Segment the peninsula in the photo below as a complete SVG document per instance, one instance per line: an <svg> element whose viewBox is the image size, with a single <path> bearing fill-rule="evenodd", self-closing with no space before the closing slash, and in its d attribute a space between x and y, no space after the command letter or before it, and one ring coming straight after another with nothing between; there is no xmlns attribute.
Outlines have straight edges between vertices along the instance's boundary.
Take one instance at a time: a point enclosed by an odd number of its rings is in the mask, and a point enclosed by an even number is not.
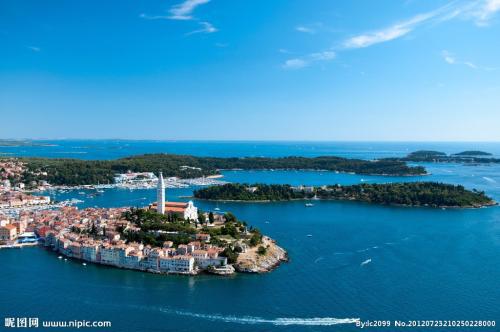
<svg viewBox="0 0 500 332"><path fill-rule="evenodd" d="M220 186L212 186L194 191L194 197L199 199L231 201L275 201L320 199L329 200L346 200L388 205L417 206L461 208L475 208L497 204L483 192L467 190L462 186L431 182L409 182L407 183L367 184L341 186L333 185L318 187L294 187L290 185L244 184L227 184Z"/></svg>
<svg viewBox="0 0 500 332"><path fill-rule="evenodd" d="M75 207L62 207L56 210L29 210L17 216L0 218L0 246L10 248L36 244L38 235L43 244L62 255L58 258L66 257L94 263L155 273L194 275L203 272L221 275L230 275L237 271L246 272L268 272L287 259L287 252L277 245L275 241L264 235L256 228L249 226L231 213L205 212L198 210L192 202L166 202L166 189L160 172L157 195L157 201L145 208L89 208L81 210Z"/></svg>
<svg viewBox="0 0 500 332"><path fill-rule="evenodd" d="M290 169L297 170L304 169L375 175L402 176L411 176L427 174L422 166L408 166L405 161L384 159L380 160L371 160L351 159L332 156L327 156L310 158L293 156L276 158L258 157L226 158L203 157L169 154L146 154L113 160L92 160L41 158L15 158L24 168L19 177L12 179L31 185L44 181L54 185L76 186L81 185L92 185L100 183L112 183L116 174L130 172L149 172L162 170L167 177L194 178L216 175L220 174L220 170L230 169L253 170L275 169L286 170Z"/></svg>

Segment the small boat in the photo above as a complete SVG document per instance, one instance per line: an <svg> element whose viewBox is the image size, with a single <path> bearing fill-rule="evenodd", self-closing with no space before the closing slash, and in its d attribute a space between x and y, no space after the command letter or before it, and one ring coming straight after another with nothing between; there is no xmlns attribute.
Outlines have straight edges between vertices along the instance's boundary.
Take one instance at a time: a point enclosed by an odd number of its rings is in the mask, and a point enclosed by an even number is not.
<svg viewBox="0 0 500 332"><path fill-rule="evenodd" d="M312 207L315 205L311 203L307 203L306 202L305 207Z"/></svg>
<svg viewBox="0 0 500 332"><path fill-rule="evenodd" d="M312 234L308 234L307 237L312 237Z"/></svg>
<svg viewBox="0 0 500 332"><path fill-rule="evenodd" d="M220 208L217 207L213 210L217 211L220 211Z"/></svg>
<svg viewBox="0 0 500 332"><path fill-rule="evenodd" d="M84 266L88 265L84 262L84 263L81 264Z"/></svg>
<svg viewBox="0 0 500 332"><path fill-rule="evenodd" d="M58 256L58 259L62 259L63 257L62 256Z"/></svg>
<svg viewBox="0 0 500 332"><path fill-rule="evenodd" d="M67 261L67 258L64 258L64 261Z"/></svg>
<svg viewBox="0 0 500 332"><path fill-rule="evenodd" d="M265 221L266 224L269 224L269 221Z"/></svg>

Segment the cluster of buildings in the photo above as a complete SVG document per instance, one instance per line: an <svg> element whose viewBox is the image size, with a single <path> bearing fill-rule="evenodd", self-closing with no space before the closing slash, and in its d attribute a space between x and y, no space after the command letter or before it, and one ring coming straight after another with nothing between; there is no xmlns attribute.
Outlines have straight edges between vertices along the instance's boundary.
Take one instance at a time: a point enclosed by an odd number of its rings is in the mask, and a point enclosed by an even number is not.
<svg viewBox="0 0 500 332"><path fill-rule="evenodd" d="M1 193L0 194L0 209L13 208L32 206L46 205L50 204L50 196L36 196L28 194L18 191L6 191Z"/></svg>
<svg viewBox="0 0 500 332"><path fill-rule="evenodd" d="M22 163L16 159L0 159L0 192L4 192L12 190L16 188L12 185L11 180L15 180L20 179L21 175L24 171L25 168L23 163ZM22 183L15 186L19 189L23 189L24 185Z"/></svg>
<svg viewBox="0 0 500 332"><path fill-rule="evenodd" d="M114 178L114 182L118 184L123 184L130 183L128 184L136 183L153 182L157 183L156 182L158 179L154 173L152 172L130 172L129 170L129 172L121 174L117 174Z"/></svg>
<svg viewBox="0 0 500 332"><path fill-rule="evenodd" d="M166 192L165 185L162 173L160 171L157 186L157 202L150 205L150 209L155 209L158 213L163 214L175 215L181 219L195 221L198 219L198 209L194 205L192 201L186 203L182 202L170 202L166 201Z"/></svg>
<svg viewBox="0 0 500 332"><path fill-rule="evenodd" d="M123 218L123 215L129 208L113 208L109 209L91 208L80 210L75 207L64 206L56 210L21 210L17 217L0 216L0 242L5 243L19 239L26 241L39 238L43 240L45 246L49 247L65 256L95 263L130 269L159 273L195 274L204 270L220 274L234 274L234 268L227 263L227 258L220 256L224 249L210 244L210 234L199 233L192 236L190 243L178 245L175 249L173 241L165 241L161 247L154 247L140 243L129 242L122 238L125 232L138 232L142 230L133 223ZM150 206L162 214L171 214L188 221L198 219L198 211L192 202L166 202L165 197L165 186L161 172L157 183L158 201ZM0 207L4 205L9 207L27 205L50 204L50 197L28 195L17 191L8 191L0 194ZM148 172L143 176L150 176ZM163 231L150 231L156 233Z"/></svg>
<svg viewBox="0 0 500 332"><path fill-rule="evenodd" d="M20 217L16 219L9 218L8 216L0 215L0 244L9 244L17 240L20 236L24 237L26 235L25 232L28 227L28 219L24 217Z"/></svg>
<svg viewBox="0 0 500 332"><path fill-rule="evenodd" d="M94 263L108 265L116 267L158 273L196 274L201 271L207 270L211 272L222 274L229 274L234 273L234 268L227 263L227 258L219 255L224 249L210 244L210 235L203 233L192 235L192 241L186 244L180 244L175 249L173 241L165 241L162 247L154 247L140 243L129 243L122 238L123 232L137 232L141 229L128 220L123 219L122 215L129 208L115 208L107 209L89 208L81 210L75 207L63 207L56 210L24 211L16 218L2 220L0 230L0 239L13 240L20 234L27 230L35 233L44 240L44 245L52 248L62 255Z"/></svg>
<svg viewBox="0 0 500 332"><path fill-rule="evenodd" d="M173 241L165 241L163 247L153 247L139 243L127 243L116 236L108 236L103 240L97 240L91 237L73 232L59 232L47 231L44 244L53 248L62 255L90 262L122 268L158 273L196 274L200 271L205 270L225 271L229 273L235 272L233 267L227 264L227 258L219 256L223 249L214 246L200 239L206 238L206 234L197 234L198 240L173 248Z"/></svg>

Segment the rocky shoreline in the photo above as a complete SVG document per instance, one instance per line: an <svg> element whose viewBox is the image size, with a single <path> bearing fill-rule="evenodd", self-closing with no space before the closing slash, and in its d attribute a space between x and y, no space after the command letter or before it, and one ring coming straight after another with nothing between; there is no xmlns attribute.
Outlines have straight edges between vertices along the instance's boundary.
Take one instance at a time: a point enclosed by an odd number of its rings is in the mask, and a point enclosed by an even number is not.
<svg viewBox="0 0 500 332"><path fill-rule="evenodd" d="M240 254L236 263L233 265L237 272L248 273L262 273L269 272L276 268L283 262L288 262L288 256L287 252L276 244L276 241L266 236L264 236L262 240L262 246L266 248L266 252L263 256L257 253L259 245L254 248L249 248L247 252Z"/></svg>

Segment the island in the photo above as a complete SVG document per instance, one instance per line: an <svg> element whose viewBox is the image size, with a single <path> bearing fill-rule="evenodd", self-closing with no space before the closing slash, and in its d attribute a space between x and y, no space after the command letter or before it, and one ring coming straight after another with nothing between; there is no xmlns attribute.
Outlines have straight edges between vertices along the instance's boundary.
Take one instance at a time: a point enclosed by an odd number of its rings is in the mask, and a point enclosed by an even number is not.
<svg viewBox="0 0 500 332"><path fill-rule="evenodd" d="M212 186L196 190L193 196L198 199L230 201L255 202L322 199L327 200L346 200L388 205L413 206L424 206L438 208L477 208L497 204L483 192L475 190L467 190L463 186L431 182L406 182L400 183L345 185L332 185L317 187L296 186L277 184L239 184L233 183L220 186Z"/></svg>
<svg viewBox="0 0 500 332"><path fill-rule="evenodd" d="M452 154L455 156L491 156L492 154L487 152L475 150L467 150L469 151L465 151L458 153Z"/></svg>
<svg viewBox="0 0 500 332"><path fill-rule="evenodd" d="M321 170L360 174L398 176L413 176L426 174L425 168L421 166L408 166L405 161L395 160L371 160L351 159L332 156L327 156L310 158L293 156L276 158L258 157L227 158L203 157L169 154L148 154L134 156L113 160L90 160L46 158L14 158L24 166L20 176L12 179L12 181L20 181L29 186L35 186L42 181L55 185L73 186L112 183L117 174L129 172L149 172L162 170L167 177L194 178L218 175L221 170L235 169L244 170Z"/></svg>
<svg viewBox="0 0 500 332"><path fill-rule="evenodd" d="M399 158L386 158L386 160L406 162L439 162L443 163L447 162L452 163L465 163L469 164L472 163L476 164L485 163L500 163L500 159L491 157L488 157L493 155L487 152L470 150L457 153L449 155L443 152L428 150L419 150L409 154L405 157Z"/></svg>
<svg viewBox="0 0 500 332"><path fill-rule="evenodd" d="M23 147L38 146L43 147L56 146L53 144L45 143L40 141L26 140L22 140L4 139L0 139L0 147Z"/></svg>

